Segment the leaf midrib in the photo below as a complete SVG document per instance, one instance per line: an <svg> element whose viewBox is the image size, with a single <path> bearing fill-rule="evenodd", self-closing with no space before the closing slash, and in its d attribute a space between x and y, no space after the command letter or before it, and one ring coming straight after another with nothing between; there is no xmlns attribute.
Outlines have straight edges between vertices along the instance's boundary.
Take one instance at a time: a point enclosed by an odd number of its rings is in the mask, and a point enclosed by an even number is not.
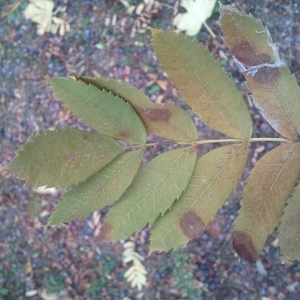
<svg viewBox="0 0 300 300"><path fill-rule="evenodd" d="M57 162L62 161L67 159L65 157L61 157L56 159L48 160L39 161L35 163L25 164L20 165L20 164L12 166L14 168L30 166L38 164L47 164L55 162ZM108 149L108 150L92 152L83 154L79 154L74 157L74 160L78 158L79 157L83 156L94 155L94 156L98 154L99 153L114 152L112 151L118 152L118 149Z"/></svg>

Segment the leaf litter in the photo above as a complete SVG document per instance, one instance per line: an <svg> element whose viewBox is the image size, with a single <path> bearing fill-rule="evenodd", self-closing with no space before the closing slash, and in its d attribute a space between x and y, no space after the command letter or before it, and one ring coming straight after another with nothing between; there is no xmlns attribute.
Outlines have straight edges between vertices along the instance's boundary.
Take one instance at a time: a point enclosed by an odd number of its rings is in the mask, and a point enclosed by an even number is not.
<svg viewBox="0 0 300 300"><path fill-rule="evenodd" d="M118 253L117 260L121 257L121 246L105 246L98 250L92 246L92 230L85 221L75 221L65 229L55 229L43 232L40 221L46 222L41 216L35 221L25 213L26 203L32 196L31 190L23 187L15 179L1 177L1 247L5 273L1 272L5 277L6 287L12 293L12 285L15 277L25 283L20 262L26 263L26 256L33 257L33 277L28 278L26 292L21 286L13 290L16 299L23 299L27 291L35 290L38 283L46 287L46 282L59 282L58 277L50 278L50 274L60 274L67 291L89 299L89 284L95 286L100 276L106 276L104 270L110 270L111 259L108 254ZM232 297L250 297L261 293L270 298L276 295L281 300L287 295L295 295L299 289L291 282L299 277L299 264L281 265L277 249L272 245L264 248L265 253L269 252L268 256L263 257L263 265L269 273L268 281L258 278L254 266L240 267L237 259L232 256L228 235L230 220L237 214L239 194L233 193L232 200L222 210L222 214L218 215L217 220L222 229L215 238L206 232L200 241L196 241L182 251L190 256L197 266L193 276L203 282L205 295L224 297L224 290ZM73 116L64 119L64 110L57 101L52 98L51 94L45 91L45 82L39 81L45 74L42 68L36 69L31 67L32 53L47 42L47 38L39 40L33 38L35 32L25 36L16 31L15 41L23 45L26 50L19 66L9 67L6 57L11 58L13 54L7 51L7 47L11 45L9 41L5 41L5 60L2 65L7 85L4 96L5 102L0 104L6 115L5 120L1 120L1 127L5 129L1 145L1 163L7 162L19 144L23 144L32 133L58 124L76 126L80 129L87 128ZM119 60L118 49L123 48L119 41L107 35L107 39L111 41L108 49L102 52L101 57L107 57L101 62L97 61L97 56L91 50L91 45L85 44L81 49L76 47L78 40L70 40L70 51L66 61L73 59L79 55L84 59L88 70L92 70L92 74L86 72L84 76L91 76L97 72L104 76L111 76L130 81L141 87L147 82L147 76L138 66L126 66L124 60L118 65L114 62ZM147 291L150 298L164 299L177 296L172 280L173 273L168 262L168 255L158 255L146 259L147 269L153 276L150 283L156 294ZM56 60L58 56L49 56L38 54L37 66L47 66L48 75L52 76L54 72L67 72L64 63ZM134 295L134 291L128 291L128 286L115 280L124 269L117 266L109 272L108 286L119 289L120 298L123 292ZM50 195L42 195L40 215L49 215L53 208L53 203L59 199ZM130 42L133 51L139 59L155 66L153 59ZM147 234L144 230L138 238L138 250L145 258ZM8 92L17 86L16 79L23 85L21 99L17 99ZM265 128L265 122L253 108L252 112L257 128ZM108 291L98 282L103 299L113 299L115 290ZM10 263L15 263L21 270L17 276L11 272ZM202 136L212 136L212 132L204 130L200 121L198 125L203 131ZM171 93L166 95L167 104L176 101ZM8 122L8 120L23 120L29 118L29 125L19 122ZM71 5L70 11L80 14L79 7ZM63 50L64 42L55 41L54 45ZM208 37L204 44L214 47L213 41ZM27 78L23 76L24 63L28 67ZM83 12L88 12L92 6L83 6ZM28 82L37 83L33 91ZM88 30L92 30L93 26L100 28L95 21ZM264 134L273 134L272 130L264 130ZM100 269L93 272L96 261ZM166 286L173 286L175 290L166 290ZM90 40L94 39L87 31L84 35L89 36ZM203 152L209 150L208 146L201 148ZM66 275L62 269L63 265L68 270ZM30 105L19 106L29 100ZM44 289L40 290L42 296L46 293ZM14 70L13 78L9 70ZM147 153L146 158L151 157L151 153ZM59 245L56 250L53 246L55 244ZM235 80L240 81L238 75ZM164 151L159 148L155 151ZM15 25L11 24L9 30ZM127 28L128 34L131 28ZM234 66L231 70L235 72Z"/></svg>

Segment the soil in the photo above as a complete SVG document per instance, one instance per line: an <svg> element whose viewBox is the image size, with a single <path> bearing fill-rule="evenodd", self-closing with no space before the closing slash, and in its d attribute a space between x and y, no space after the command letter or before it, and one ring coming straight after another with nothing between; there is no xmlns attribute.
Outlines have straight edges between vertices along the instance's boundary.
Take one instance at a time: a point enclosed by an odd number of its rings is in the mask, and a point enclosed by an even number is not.
<svg viewBox="0 0 300 300"><path fill-rule="evenodd" d="M282 263L275 233L269 237L257 263L253 265L243 265L232 247L230 232L241 204L242 190L249 172L258 159L269 150L275 147L274 143L264 144L257 143L250 146L250 158L239 185L200 238L174 252L149 254L148 228L130 238L136 245L136 249L144 258L147 271L147 284L141 292L130 286L123 276L128 267L122 263L123 243L102 244L96 243L107 208L95 213L88 218L49 228L44 226L64 191L56 190L51 194L41 194L10 174L0 173L0 299L102 299L106 300L155 299L298 299L300 292L300 264L296 262ZM36 24L24 18L22 12L29 1L22 0L19 7L9 16L0 18L0 166L6 165L15 155L15 151L33 135L41 133L46 129L62 128L68 126L79 129L88 129L86 125L72 115L52 93L44 77L81 75L117 78L141 89L155 101L163 103L174 103L187 108L174 87L168 82L159 66L151 48L149 31L133 33L134 24L139 19L137 14L127 15L123 4L116 0L55 1L55 7L65 6L71 30L63 36L49 33L39 36L36 32ZM246 0L227 1L222 3L233 5L260 18L268 27L282 57L300 84L300 0ZM217 12L207 22L217 38L212 38L204 26L196 38L211 50L216 57L227 57L224 65L243 93L254 123L254 137L279 137L252 104L242 75L236 67L223 42ZM162 29L172 29L173 8L176 0L165 0L157 13L150 13L148 25ZM223 136L196 120L200 139L216 139ZM146 161L164 149L157 147L146 154ZM1 4L2 12L9 11L12 0ZM202 146L202 153L212 150L212 146ZM132 0L132 4L136 6L142 1ZM185 274L191 274L188 280ZM149 137L154 142L156 137Z"/></svg>

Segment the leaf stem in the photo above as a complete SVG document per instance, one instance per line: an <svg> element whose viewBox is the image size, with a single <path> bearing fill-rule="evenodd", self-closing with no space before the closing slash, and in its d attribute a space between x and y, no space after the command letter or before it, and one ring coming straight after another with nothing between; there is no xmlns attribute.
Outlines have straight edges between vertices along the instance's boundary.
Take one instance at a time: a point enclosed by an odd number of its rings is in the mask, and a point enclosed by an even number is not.
<svg viewBox="0 0 300 300"><path fill-rule="evenodd" d="M260 141L265 142L269 141L274 142L280 142L291 143L295 143L299 142L298 140L294 140L283 138L251 138L247 141L250 142L258 142Z"/></svg>
<svg viewBox="0 0 300 300"><path fill-rule="evenodd" d="M193 143L175 141L161 142L136 145L129 146L124 149L140 148L143 147L155 146L163 144L169 144L171 143L183 145L195 145L217 143L240 143L244 142L244 140L234 139L219 139L215 140L207 140L197 141ZM246 141L250 143L255 142L272 142L293 143L299 143L300 141L283 138L251 138L247 140Z"/></svg>
<svg viewBox="0 0 300 300"><path fill-rule="evenodd" d="M202 144L217 143L239 143L243 142L243 140L235 139L219 139L217 140L208 140L198 141L194 143L197 144Z"/></svg>

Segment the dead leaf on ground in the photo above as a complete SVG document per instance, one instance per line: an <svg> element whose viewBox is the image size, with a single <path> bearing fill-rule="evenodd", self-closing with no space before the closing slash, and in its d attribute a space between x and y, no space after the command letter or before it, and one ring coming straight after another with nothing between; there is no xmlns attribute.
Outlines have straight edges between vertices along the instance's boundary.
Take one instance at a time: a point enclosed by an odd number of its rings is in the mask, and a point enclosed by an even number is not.
<svg viewBox="0 0 300 300"><path fill-rule="evenodd" d="M186 9L186 12L177 14L173 20L173 25L175 25L178 29L182 31L186 31L186 34L190 36L195 36L200 30L202 26L205 22L211 15L214 7L216 3L216 0L182 0L180 5Z"/></svg>
<svg viewBox="0 0 300 300"><path fill-rule="evenodd" d="M59 33L61 36L65 34L65 32L70 30L70 24L65 20L66 16L65 14L63 19L54 16L60 11L64 13L65 9L60 7L53 13L54 6L54 2L51 0L30 0L30 2L26 8L24 12L24 17L31 20L36 23L38 27L37 34L42 35L47 32L51 32L55 34L59 29Z"/></svg>

